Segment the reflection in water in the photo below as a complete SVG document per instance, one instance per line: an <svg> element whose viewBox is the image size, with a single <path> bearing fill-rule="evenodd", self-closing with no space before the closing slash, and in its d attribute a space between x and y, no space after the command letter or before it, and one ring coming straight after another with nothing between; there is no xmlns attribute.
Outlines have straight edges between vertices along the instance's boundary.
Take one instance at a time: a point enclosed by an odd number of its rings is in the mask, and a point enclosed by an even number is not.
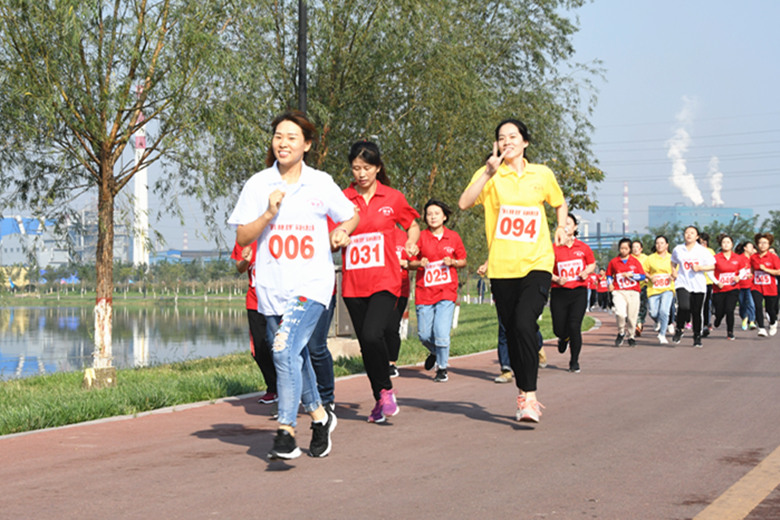
<svg viewBox="0 0 780 520"><path fill-rule="evenodd" d="M249 344L245 310L241 308L179 308L172 306L156 306L142 309L113 308L113 345L114 365L118 368L140 367L199 358L220 356L229 353L248 350ZM0 380L61 371L79 371L92 364L94 322L93 309L86 307L0 307Z"/></svg>

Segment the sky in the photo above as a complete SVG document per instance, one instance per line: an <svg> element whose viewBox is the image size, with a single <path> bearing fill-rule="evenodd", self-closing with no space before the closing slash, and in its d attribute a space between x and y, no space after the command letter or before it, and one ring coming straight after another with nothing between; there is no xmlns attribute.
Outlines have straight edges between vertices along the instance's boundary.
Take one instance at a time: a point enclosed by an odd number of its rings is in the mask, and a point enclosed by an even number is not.
<svg viewBox="0 0 780 520"><path fill-rule="evenodd" d="M780 1L667 0L649 1L597 0L576 11L581 31L573 38L578 63L601 59L606 81L598 82L598 103L590 121L594 124L593 151L606 179L595 189L600 210L584 217L591 221L592 234L598 221L605 233L611 223L617 233L622 229L624 183L628 182L629 212L629 231L645 232L649 205L701 204L751 208L760 215L759 224L771 209L780 209L780 32L776 29L780 14Z"/></svg>
<svg viewBox="0 0 780 520"><path fill-rule="evenodd" d="M595 234L595 224L600 221L603 233L622 230L624 182L629 183L629 232L645 233L650 205L701 204L751 208L763 218L772 209L780 209L780 31L776 30L780 14L780 0L745 0L738 2L719 0L598 0L568 14L579 19L580 31L574 36L577 63L601 60L605 79L597 81L598 103L590 120L594 123L593 151L606 179L594 190L600 210L584 216ZM189 249L213 249L197 220L185 227L169 217L152 224L167 237L167 248L181 248L183 231L187 229ZM201 212L196 201L181 201L186 214L197 215ZM677 187L671 179L676 170L678 179L688 182ZM232 232L225 227L225 239L232 242ZM150 193L150 208L160 204ZM720 183L720 189L713 190L711 178ZM150 170L150 180L154 180L154 168Z"/></svg>

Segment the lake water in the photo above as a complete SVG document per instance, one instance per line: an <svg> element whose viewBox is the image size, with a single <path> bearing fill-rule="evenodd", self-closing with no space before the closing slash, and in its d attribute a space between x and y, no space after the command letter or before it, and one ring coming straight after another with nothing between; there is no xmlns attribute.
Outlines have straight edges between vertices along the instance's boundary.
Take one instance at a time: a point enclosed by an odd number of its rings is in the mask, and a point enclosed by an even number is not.
<svg viewBox="0 0 780 520"><path fill-rule="evenodd" d="M144 367L154 365L221 355L244 351L248 353L250 347L246 312L243 308L171 307L138 309L114 308L113 319L113 364L118 368ZM92 307L2 307L0 311L0 381L56 372L79 371L92 364L94 321Z"/></svg>

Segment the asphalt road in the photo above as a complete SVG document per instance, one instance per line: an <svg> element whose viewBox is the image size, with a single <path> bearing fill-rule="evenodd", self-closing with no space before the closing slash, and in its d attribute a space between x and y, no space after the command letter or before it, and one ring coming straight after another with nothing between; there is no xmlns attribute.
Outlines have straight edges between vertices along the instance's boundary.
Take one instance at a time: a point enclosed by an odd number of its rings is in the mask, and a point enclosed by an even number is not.
<svg viewBox="0 0 780 520"><path fill-rule="evenodd" d="M515 385L492 382L498 370L495 351L452 359L449 383L435 383L422 367L405 367L394 381L402 411L382 426L365 422L374 402L365 375L339 379L336 389L338 423L331 455L321 460L304 456L288 463L266 461L275 429L268 407L252 396L0 438L0 518L115 519L371 518L672 519L780 519L780 336L762 339L738 330L736 342L726 341L724 329L705 340L703 349L694 349L689 336L677 347L658 345L653 333L639 339L637 348L613 348L615 329L611 315L595 313L603 325L586 334L580 374L567 373L568 359L550 343L545 347L550 366L540 371L539 400L547 407L538 426L515 422ZM306 452L310 436L308 417L299 418L298 443Z"/></svg>

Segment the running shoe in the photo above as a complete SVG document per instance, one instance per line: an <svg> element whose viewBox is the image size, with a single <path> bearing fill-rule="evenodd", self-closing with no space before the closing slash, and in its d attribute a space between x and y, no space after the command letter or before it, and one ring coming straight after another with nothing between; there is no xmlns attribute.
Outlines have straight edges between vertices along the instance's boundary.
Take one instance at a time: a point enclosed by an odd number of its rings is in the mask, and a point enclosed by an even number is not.
<svg viewBox="0 0 780 520"><path fill-rule="evenodd" d="M677 329L674 333L672 341L675 344L679 344L683 336L682 330Z"/></svg>
<svg viewBox="0 0 780 520"><path fill-rule="evenodd" d="M525 395L520 393L517 397L517 401L516 418L517 421L521 421L524 405L525 407Z"/></svg>
<svg viewBox="0 0 780 520"><path fill-rule="evenodd" d="M693 346L696 348L701 348L703 347L702 343L702 339L700 337L698 338L694 338Z"/></svg>
<svg viewBox="0 0 780 520"><path fill-rule="evenodd" d="M748 318L745 318L742 320L741 327L743 331L748 330Z"/></svg>
<svg viewBox="0 0 780 520"><path fill-rule="evenodd" d="M431 370L435 364L436 362L436 358L435 354L429 354L429 355L426 359L424 365L425 370Z"/></svg>
<svg viewBox="0 0 780 520"><path fill-rule="evenodd" d="M382 389L380 392L380 400L382 403L382 414L384 417L388 417L397 415L399 411L395 395L395 391L391 389L390 390Z"/></svg>
<svg viewBox="0 0 780 520"><path fill-rule="evenodd" d="M756 323L755 321L751 321L749 324L749 329L751 330L755 330L758 328Z"/></svg>
<svg viewBox="0 0 780 520"><path fill-rule="evenodd" d="M433 379L434 382L444 382L448 381L448 377L447 370L445 369L437 369L437 373Z"/></svg>
<svg viewBox="0 0 780 520"><path fill-rule="evenodd" d="M701 337L708 337L710 333L710 331L709 327L704 327L701 334Z"/></svg>
<svg viewBox="0 0 780 520"><path fill-rule="evenodd" d="M569 372L574 373L580 373L581 371L580 367L578 363L574 362L575 363L570 363L569 368Z"/></svg>
<svg viewBox="0 0 780 520"><path fill-rule="evenodd" d="M769 336L775 336L777 333L777 323L773 323L775 324L770 324L768 332L769 334Z"/></svg>
<svg viewBox="0 0 780 520"><path fill-rule="evenodd" d="M529 422L538 423L542 414L541 410L545 407L536 400L529 400L525 399L521 410L520 421L523 422Z"/></svg>
<svg viewBox="0 0 780 520"><path fill-rule="evenodd" d="M274 392L266 392L258 401L258 403L265 404L269 404L274 403L278 401L278 394Z"/></svg>
<svg viewBox="0 0 780 520"><path fill-rule="evenodd" d="M546 368L548 365L546 355L544 351L544 349L540 349L539 352L539 368Z"/></svg>
<svg viewBox="0 0 780 520"><path fill-rule="evenodd" d="M299 457L301 453L300 449L297 447L295 439L287 430L282 429L278 429L274 438L272 450L269 452L268 457L271 460L275 460L279 459L286 460L290 460Z"/></svg>
<svg viewBox="0 0 780 520"><path fill-rule="evenodd" d="M321 423L311 422L312 435L308 455L312 457L318 458L327 456L330 452L332 447L331 434L337 425L337 417L327 407L325 408L327 419L325 423Z"/></svg>
<svg viewBox="0 0 780 520"><path fill-rule="evenodd" d="M635 336L637 337L641 337L641 334L643 330L643 324L639 323L641 324L637 324L635 330Z"/></svg>
<svg viewBox="0 0 780 520"><path fill-rule="evenodd" d="M656 322L654 326L654 332L659 332L660 330L660 322Z"/></svg>
<svg viewBox="0 0 780 520"><path fill-rule="evenodd" d="M728 333L727 339L733 341L735 340L735 337L733 333Z"/></svg>
<svg viewBox="0 0 780 520"><path fill-rule="evenodd" d="M394 378L399 376L399 372L397 366L393 364L389 364L389 376L390 378Z"/></svg>
<svg viewBox="0 0 780 520"><path fill-rule="evenodd" d="M616 338L614 343L615 347L620 347L624 340L625 336L625 334L619 333Z"/></svg>
<svg viewBox="0 0 780 520"><path fill-rule="evenodd" d="M513 379L513 374L511 370L502 370L501 374L494 379L494 382L499 383L508 383L512 381Z"/></svg>
<svg viewBox="0 0 780 520"><path fill-rule="evenodd" d="M691 322L687 322L684 327L688 330L692 330L692 324Z"/></svg>
<svg viewBox="0 0 780 520"><path fill-rule="evenodd" d="M757 333L759 337L767 337L768 335L767 331L764 327L758 329L758 333Z"/></svg>
<svg viewBox="0 0 780 520"><path fill-rule="evenodd" d="M559 353L564 354L568 346L569 338L566 338L564 339L558 339L558 349Z"/></svg>
<svg viewBox="0 0 780 520"><path fill-rule="evenodd" d="M667 344L669 343L664 334L660 334L660 332L657 337L659 341L660 344Z"/></svg>
<svg viewBox="0 0 780 520"><path fill-rule="evenodd" d="M669 323L667 327L667 333L673 335L675 332L675 326L673 323Z"/></svg>
<svg viewBox="0 0 780 520"><path fill-rule="evenodd" d="M368 418L368 422L373 423L383 423L386 419L382 412L382 403L381 399L377 401Z"/></svg>
<svg viewBox="0 0 780 520"><path fill-rule="evenodd" d="M629 338L628 341L628 346L631 347L636 347L636 342L634 338Z"/></svg>

